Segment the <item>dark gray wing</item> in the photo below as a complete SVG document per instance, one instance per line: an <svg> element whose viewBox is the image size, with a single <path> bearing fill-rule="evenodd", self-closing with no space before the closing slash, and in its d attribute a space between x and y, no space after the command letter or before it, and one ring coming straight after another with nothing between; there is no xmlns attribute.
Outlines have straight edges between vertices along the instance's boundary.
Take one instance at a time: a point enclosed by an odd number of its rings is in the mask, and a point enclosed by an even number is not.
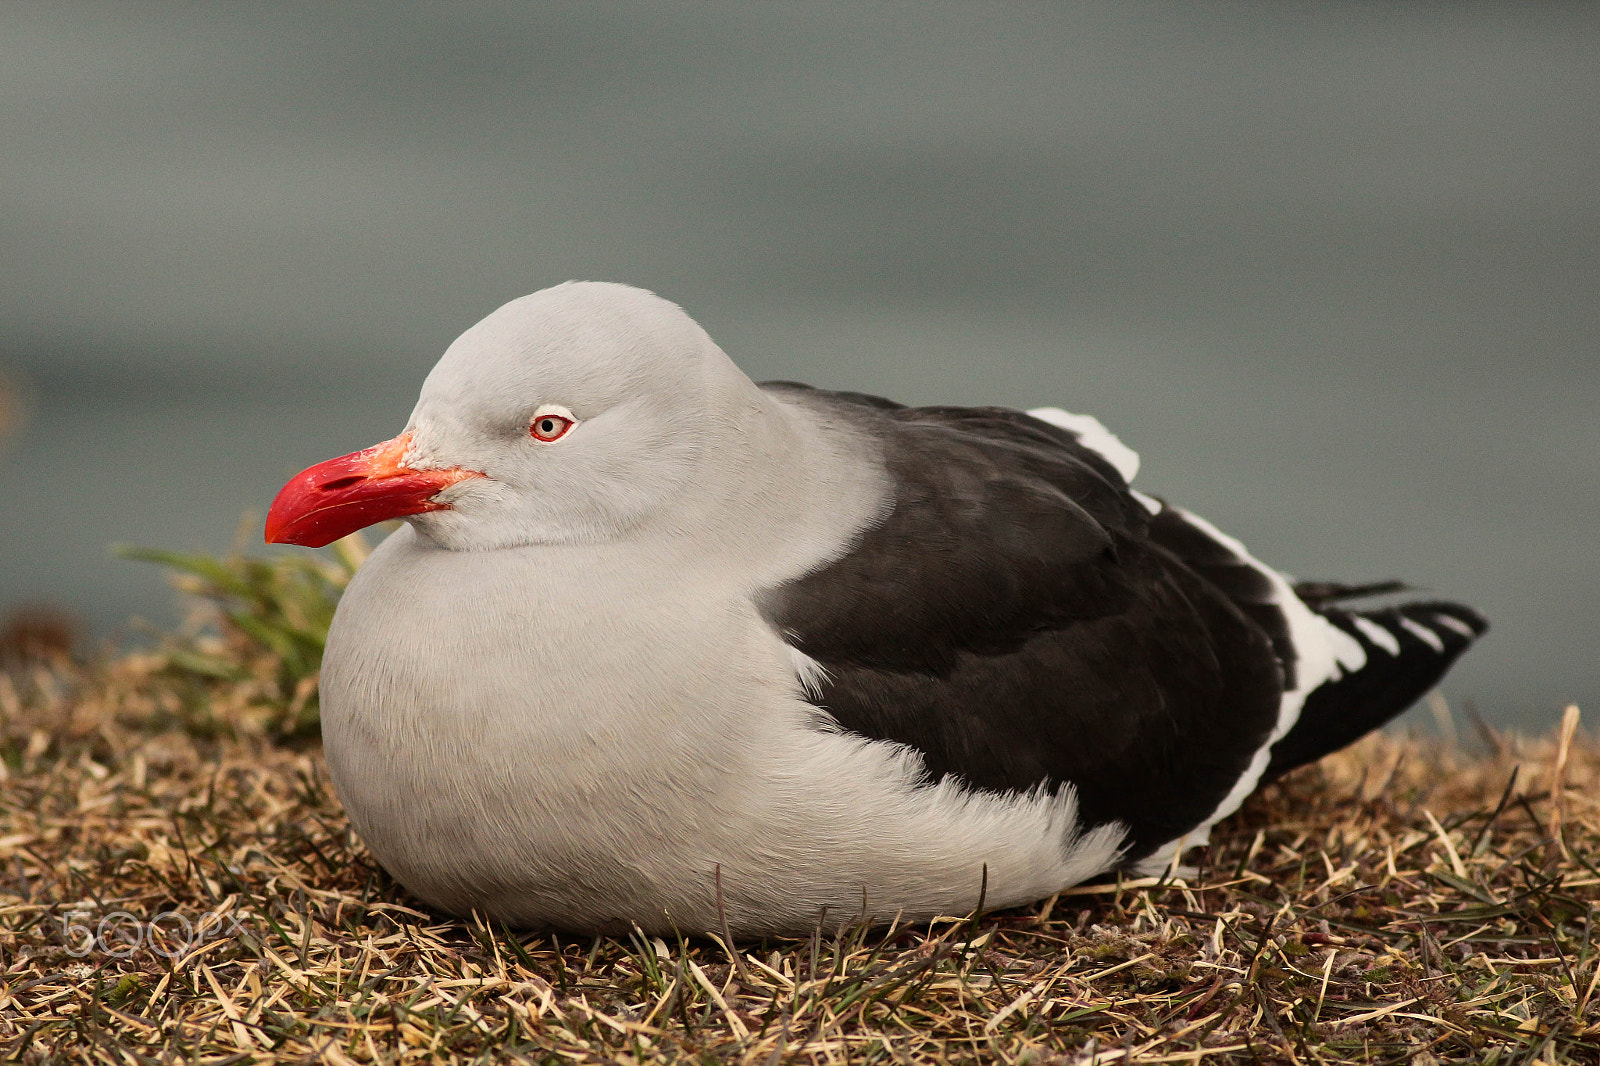
<svg viewBox="0 0 1600 1066"><path fill-rule="evenodd" d="M773 625L829 673L815 701L847 730L916 747L934 778L953 774L975 788L1002 791L1074 784L1086 824L1120 821L1130 827L1128 860L1139 858L1205 820L1234 785L1276 722L1282 678L1270 638L1223 593L1150 538L1150 516L1110 464L1070 432L1010 409L901 406L875 398L776 384L763 386L830 419L848 419L878 442L894 486L891 509L841 558L767 593L761 606Z"/></svg>

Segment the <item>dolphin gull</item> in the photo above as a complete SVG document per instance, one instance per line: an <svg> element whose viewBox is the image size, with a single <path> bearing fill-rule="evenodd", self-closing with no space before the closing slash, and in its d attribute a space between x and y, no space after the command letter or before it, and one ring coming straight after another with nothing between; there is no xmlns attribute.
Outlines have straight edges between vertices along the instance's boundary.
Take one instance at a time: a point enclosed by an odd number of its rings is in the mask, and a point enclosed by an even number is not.
<svg viewBox="0 0 1600 1066"><path fill-rule="evenodd" d="M749 380L682 309L640 288L574 281L510 302L460 336L427 378L405 431L392 441L309 468L285 485L268 514L267 540L317 547L382 519L405 518L350 581L329 635L321 683L325 752L343 806L375 857L413 894L445 911L577 931L733 931L739 937L806 932L822 921L919 919L1029 902L1109 870L1168 871L1261 784L1355 740L1415 702L1487 625L1469 608L1421 601L1359 612L1342 605L1371 587L1292 583L1200 517L1130 489L1139 458L1094 419L1053 409L909 407L866 395Z"/></svg>

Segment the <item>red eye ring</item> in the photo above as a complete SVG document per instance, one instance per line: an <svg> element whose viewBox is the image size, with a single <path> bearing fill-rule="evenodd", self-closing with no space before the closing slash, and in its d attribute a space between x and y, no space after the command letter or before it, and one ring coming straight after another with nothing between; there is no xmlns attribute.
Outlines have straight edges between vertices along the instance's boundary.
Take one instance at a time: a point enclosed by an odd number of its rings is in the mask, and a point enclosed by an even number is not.
<svg viewBox="0 0 1600 1066"><path fill-rule="evenodd" d="M577 422L573 419L559 414L544 413L535 417L530 427L530 435L536 440L547 443L553 443L567 434Z"/></svg>

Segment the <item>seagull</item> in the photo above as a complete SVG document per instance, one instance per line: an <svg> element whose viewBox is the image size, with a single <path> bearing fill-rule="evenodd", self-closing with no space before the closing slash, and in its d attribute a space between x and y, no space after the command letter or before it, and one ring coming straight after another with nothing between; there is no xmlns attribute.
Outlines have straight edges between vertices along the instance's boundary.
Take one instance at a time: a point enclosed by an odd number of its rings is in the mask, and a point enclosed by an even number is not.
<svg viewBox="0 0 1600 1066"><path fill-rule="evenodd" d="M842 923L916 921L1029 903L1111 870L1166 876L1259 786L1375 730L1426 692L1487 625L1472 609L1439 601L1350 610L1350 598L1402 587L1291 582L1199 516L1129 488L1140 459L1095 419L1054 408L912 407L862 394L750 380L681 308L647 291L613 283L569 282L511 301L462 334L427 377L405 430L393 440L307 468L285 485L268 512L266 541L318 547L388 518L404 520L354 575L336 610L321 674L322 730L330 773L353 826L381 864L416 897L446 912L564 931L792 935Z"/></svg>

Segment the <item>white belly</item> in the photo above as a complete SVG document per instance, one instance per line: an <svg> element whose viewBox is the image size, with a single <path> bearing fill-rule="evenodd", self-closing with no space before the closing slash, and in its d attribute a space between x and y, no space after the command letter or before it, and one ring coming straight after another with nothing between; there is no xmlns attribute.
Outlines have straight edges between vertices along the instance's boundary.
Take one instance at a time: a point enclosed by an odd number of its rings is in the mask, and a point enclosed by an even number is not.
<svg viewBox="0 0 1600 1066"><path fill-rule="evenodd" d="M577 929L716 930L718 871L724 911L736 932L749 935L808 930L825 907L832 921L867 916L920 918L972 909L987 871L989 904L999 907L1041 897L1111 866L1121 833L1114 827L1079 835L1072 796L999 796L919 783L921 762L902 747L830 731L802 697L787 648L758 617L746 593L683 566L622 574L598 549L528 548L487 554L433 549L407 527L384 543L351 583L330 635L323 676L323 733L335 784L356 829L386 868L420 898L453 913L479 912L520 925Z"/></svg>

